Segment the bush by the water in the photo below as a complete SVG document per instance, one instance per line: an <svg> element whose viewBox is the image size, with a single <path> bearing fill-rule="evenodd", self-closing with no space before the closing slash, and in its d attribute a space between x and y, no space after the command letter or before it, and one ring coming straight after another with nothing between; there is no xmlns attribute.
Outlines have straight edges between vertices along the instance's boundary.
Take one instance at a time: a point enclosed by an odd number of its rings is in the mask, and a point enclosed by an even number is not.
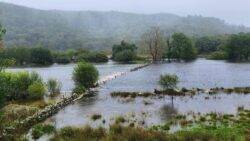
<svg viewBox="0 0 250 141"><path fill-rule="evenodd" d="M96 83L98 79L99 75L98 71L95 67L95 66L89 63L85 62L79 62L75 68L74 67L73 77L75 84L79 86L82 86L88 89L88 88L93 87Z"/></svg>
<svg viewBox="0 0 250 141"><path fill-rule="evenodd" d="M137 57L137 46L136 48L135 44L131 44L127 43L124 41L122 41L120 45L114 45L112 49L112 56L113 60L121 62L127 62L134 61Z"/></svg>
<svg viewBox="0 0 250 141"><path fill-rule="evenodd" d="M226 53L222 51L218 51L211 53L208 57L208 59L217 60L226 60L228 57Z"/></svg>
<svg viewBox="0 0 250 141"><path fill-rule="evenodd" d="M61 88L61 83L57 82L59 81L55 79L49 79L47 82L47 87L50 94L52 96L56 94L60 94Z"/></svg>
<svg viewBox="0 0 250 141"><path fill-rule="evenodd" d="M39 99L43 98L44 94L46 93L46 89L43 83L39 82L34 82L33 84L29 85L28 89L29 97L29 98L34 99Z"/></svg>
<svg viewBox="0 0 250 141"><path fill-rule="evenodd" d="M161 75L160 78L159 83L162 87L164 90L176 88L177 85L179 81L179 79L177 75L165 74L167 75Z"/></svg>
<svg viewBox="0 0 250 141"><path fill-rule="evenodd" d="M31 99L36 98L34 99L41 98L45 93L45 87L40 76L36 73L20 72L15 73L7 72L0 72L0 92L2 96L6 100L14 100L27 99Z"/></svg>
<svg viewBox="0 0 250 141"><path fill-rule="evenodd" d="M84 53L78 56L78 60L80 61L93 62L97 63L108 62L108 58L106 54L102 52L86 52L88 53Z"/></svg>

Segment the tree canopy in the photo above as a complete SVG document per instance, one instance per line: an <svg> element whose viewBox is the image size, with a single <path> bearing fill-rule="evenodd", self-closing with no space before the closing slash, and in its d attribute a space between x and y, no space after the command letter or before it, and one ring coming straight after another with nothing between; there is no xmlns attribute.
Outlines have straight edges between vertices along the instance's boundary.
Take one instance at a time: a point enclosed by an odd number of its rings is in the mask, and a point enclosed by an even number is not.
<svg viewBox="0 0 250 141"><path fill-rule="evenodd" d="M121 62L129 62L135 60L137 56L137 48L135 44L131 44L124 41L122 41L120 45L114 45L112 49L112 56L113 60Z"/></svg>

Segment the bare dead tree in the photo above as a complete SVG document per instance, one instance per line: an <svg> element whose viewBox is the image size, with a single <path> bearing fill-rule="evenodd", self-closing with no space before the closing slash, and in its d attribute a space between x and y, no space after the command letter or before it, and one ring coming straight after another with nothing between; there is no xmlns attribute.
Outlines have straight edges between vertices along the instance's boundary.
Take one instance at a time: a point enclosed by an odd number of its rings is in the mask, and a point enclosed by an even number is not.
<svg viewBox="0 0 250 141"><path fill-rule="evenodd" d="M165 44L163 33L163 31L158 27L152 27L150 30L143 34L142 38L143 46L144 47L145 47L152 58L153 61L160 61L162 58L164 50L163 51Z"/></svg>

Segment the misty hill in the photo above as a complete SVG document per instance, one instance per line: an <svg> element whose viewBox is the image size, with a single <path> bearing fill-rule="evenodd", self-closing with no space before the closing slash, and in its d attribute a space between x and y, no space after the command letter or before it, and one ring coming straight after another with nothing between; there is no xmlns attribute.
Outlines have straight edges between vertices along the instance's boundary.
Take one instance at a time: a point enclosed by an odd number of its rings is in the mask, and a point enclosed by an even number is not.
<svg viewBox="0 0 250 141"><path fill-rule="evenodd" d="M135 42L139 41L142 34L148 29L153 26L158 26L165 30L169 34L176 32L183 32L188 35L195 36L215 35L220 34L226 34L250 31L250 29L242 26L237 26L229 25L220 19L207 17L193 16L182 17L172 14L154 14L150 15L113 12L80 11L65 11L51 10L47 11L34 9L0 2L0 21L7 30L7 33L5 39L5 43L7 46L20 45L34 46L40 44L46 47L56 49L77 48L82 47L94 49L110 49L114 43L118 43L123 39Z"/></svg>

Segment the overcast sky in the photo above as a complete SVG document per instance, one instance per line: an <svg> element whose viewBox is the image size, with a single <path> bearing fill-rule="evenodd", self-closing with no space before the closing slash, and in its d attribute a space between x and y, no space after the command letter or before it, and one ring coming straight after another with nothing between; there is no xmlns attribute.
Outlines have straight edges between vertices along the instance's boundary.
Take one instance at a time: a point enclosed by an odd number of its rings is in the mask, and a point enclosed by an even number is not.
<svg viewBox="0 0 250 141"><path fill-rule="evenodd" d="M199 15L212 17L216 17L220 18L224 20L228 23L241 25L239 24L250 26L250 0L0 0L3 2L7 2L30 7L35 8L47 10L55 9L60 10L86 10L109 11L117 11L139 13L143 13L147 14L156 13L171 13L180 15L184 16L189 15Z"/></svg>

